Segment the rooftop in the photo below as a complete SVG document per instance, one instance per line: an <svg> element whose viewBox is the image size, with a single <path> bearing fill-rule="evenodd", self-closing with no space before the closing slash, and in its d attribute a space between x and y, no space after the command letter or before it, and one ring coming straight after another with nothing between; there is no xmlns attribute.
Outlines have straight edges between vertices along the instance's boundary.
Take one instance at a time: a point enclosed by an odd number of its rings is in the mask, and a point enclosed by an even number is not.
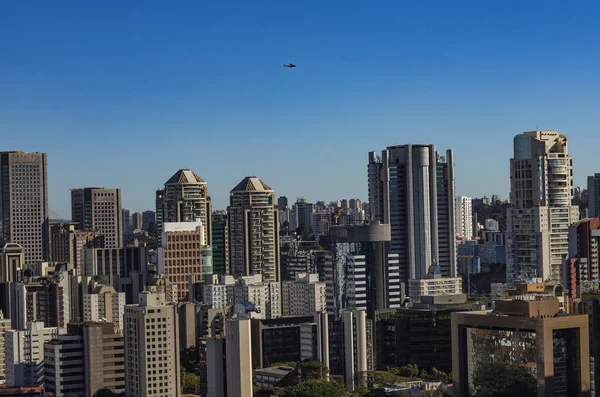
<svg viewBox="0 0 600 397"><path fill-rule="evenodd" d="M248 176L243 179L231 192L255 191L270 192L274 190L261 180L255 176Z"/></svg>
<svg viewBox="0 0 600 397"><path fill-rule="evenodd" d="M206 182L195 173L189 169L180 169L164 184L206 184Z"/></svg>

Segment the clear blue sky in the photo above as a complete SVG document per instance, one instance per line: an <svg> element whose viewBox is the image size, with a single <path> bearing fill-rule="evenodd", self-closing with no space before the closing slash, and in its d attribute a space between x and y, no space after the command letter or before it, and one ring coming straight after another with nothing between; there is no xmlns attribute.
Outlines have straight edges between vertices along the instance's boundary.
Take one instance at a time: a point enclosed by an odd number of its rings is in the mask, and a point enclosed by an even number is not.
<svg viewBox="0 0 600 397"><path fill-rule="evenodd" d="M335 1L24 1L0 1L0 150L44 151L49 155L50 207L64 217L70 217L69 188L97 185L122 188L124 206L135 211L154 207L154 193L178 168L191 168L207 181L215 208L225 208L229 192L245 175L258 175L280 195L310 199L367 198L366 175L367 151L405 143L435 143L440 150L455 149L457 194L476 196L495 194L507 196L513 135L536 128L557 130L567 135L575 168L575 184L584 184L586 175L599 171L600 79L600 2L531 1L397 1L377 2ZM282 68L287 61L297 63L298 69Z"/></svg>

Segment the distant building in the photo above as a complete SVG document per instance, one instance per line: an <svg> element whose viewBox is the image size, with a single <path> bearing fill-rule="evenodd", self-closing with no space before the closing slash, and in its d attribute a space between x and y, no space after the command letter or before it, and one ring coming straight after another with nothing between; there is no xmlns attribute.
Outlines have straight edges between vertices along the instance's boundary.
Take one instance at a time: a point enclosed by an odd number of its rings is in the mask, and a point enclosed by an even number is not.
<svg viewBox="0 0 600 397"><path fill-rule="evenodd" d="M122 208L123 229L123 233L124 235L128 232L131 227L131 218L130 211L127 209Z"/></svg>
<svg viewBox="0 0 600 397"><path fill-rule="evenodd" d="M432 278L409 280L409 295L412 301L419 302L422 297L427 296L462 295L462 277L443 277L440 275L434 275L430 277Z"/></svg>
<svg viewBox="0 0 600 397"><path fill-rule="evenodd" d="M145 397L151 395L166 397L180 397L180 369L177 312L176 306L166 305L164 295L157 293L144 292L139 295L139 304L126 305L124 318L125 330L125 354L126 396L131 397Z"/></svg>
<svg viewBox="0 0 600 397"><path fill-rule="evenodd" d="M24 249L21 245L14 243L6 243L0 252L0 282L3 283L20 281L22 272L25 265Z"/></svg>
<svg viewBox="0 0 600 397"><path fill-rule="evenodd" d="M464 196L458 196L455 200L455 228L457 236L462 236L470 239L474 236L471 198Z"/></svg>
<svg viewBox="0 0 600 397"><path fill-rule="evenodd" d="M458 255L457 258L458 267L458 271L460 275L476 274L480 272L481 268L481 258L478 256L462 256Z"/></svg>
<svg viewBox="0 0 600 397"><path fill-rule="evenodd" d="M67 269L79 269L81 265L81 250L85 248L105 248L105 238L99 231L76 231L76 224L71 222L56 221L50 221L49 248L49 260L50 264L67 263Z"/></svg>
<svg viewBox="0 0 600 397"><path fill-rule="evenodd" d="M123 247L123 229L121 191L120 189L109 189L98 187L89 187L91 188L71 189L72 220L77 226L77 230L91 232L97 231L103 235L105 240L105 246L108 248L118 248Z"/></svg>
<svg viewBox="0 0 600 397"><path fill-rule="evenodd" d="M190 285L195 282L200 281L202 277L213 273L212 258L212 252L211 247L207 245L205 238L205 226L199 219L195 222L164 222L162 226L162 246L158 248L158 274L162 275L170 282L177 285L179 300L194 301L196 297L190 294L191 290Z"/></svg>
<svg viewBox="0 0 600 397"><path fill-rule="evenodd" d="M499 231L499 222L493 219L485 219L485 230L488 231L495 232Z"/></svg>
<svg viewBox="0 0 600 397"><path fill-rule="evenodd" d="M125 301L125 292L117 293L112 286L97 285L94 289L91 294L83 293L83 321L88 322L96 322L105 321L113 324L115 328L115 332L119 333L123 333L123 320Z"/></svg>
<svg viewBox="0 0 600 397"><path fill-rule="evenodd" d="M308 202L303 198L298 198L292 209L292 215L291 215L295 222L291 222L293 230L304 227L308 229L312 233L314 232L313 227L313 215L315 211L314 204Z"/></svg>
<svg viewBox="0 0 600 397"><path fill-rule="evenodd" d="M229 247L231 274L236 277L261 274L263 279L268 282L280 282L279 228L278 213L275 201L275 194L272 188L255 176L244 178L230 193L230 204L227 210L229 226Z"/></svg>
<svg viewBox="0 0 600 397"><path fill-rule="evenodd" d="M135 230L141 230L143 226L143 217L142 213L138 212L131 214L132 220L132 229Z"/></svg>
<svg viewBox="0 0 600 397"><path fill-rule="evenodd" d="M280 196L277 200L277 206L280 211L284 210L290 207L288 205L288 200L286 196Z"/></svg>
<svg viewBox="0 0 600 397"><path fill-rule="evenodd" d="M469 389L475 372L480 365L493 360L500 355L507 358L515 365L527 368L537 380L537 396L577 396L590 390L590 373L588 315L559 315L559 302L555 299L535 300L496 300L494 310L452 313L452 368L454 391L454 396L461 397L470 396Z"/></svg>
<svg viewBox="0 0 600 397"><path fill-rule="evenodd" d="M146 231L151 231L154 227L155 229L156 221L156 214L153 210L147 210L142 213L142 229Z"/></svg>
<svg viewBox="0 0 600 397"><path fill-rule="evenodd" d="M5 318L3 313L0 309L0 385L5 383L6 379L5 370L5 335L6 331L11 329L11 322L10 318Z"/></svg>
<svg viewBox="0 0 600 397"><path fill-rule="evenodd" d="M321 312L326 311L326 286L325 282L320 282L318 274L296 274L296 281L289 281L281 283L282 312L282 316L309 316L316 312Z"/></svg>
<svg viewBox="0 0 600 397"><path fill-rule="evenodd" d="M213 264L213 273L224 276L230 274L229 257L229 231L227 214L224 210L222 213L212 213L212 242Z"/></svg>
<svg viewBox="0 0 600 397"><path fill-rule="evenodd" d="M590 281L595 281L600 280L599 246L600 242L600 218L591 218L583 219L571 225L568 233L569 249L568 256L563 267L562 282L568 290L571 298L575 298L579 297L578 291L581 284Z"/></svg>
<svg viewBox="0 0 600 397"><path fill-rule="evenodd" d="M296 279L296 275L302 273L316 273L316 250L321 248L317 242L309 241L300 241L293 239L282 241L280 251L281 261L281 281L293 281Z"/></svg>
<svg viewBox="0 0 600 397"><path fill-rule="evenodd" d="M27 328L23 330L5 330L5 360L6 384L12 386L23 386L44 385L44 343L53 339L56 337L57 331L56 327L44 327L44 322L33 322L27 324Z"/></svg>
<svg viewBox="0 0 600 397"><path fill-rule="evenodd" d="M443 276L456 277L456 252L454 163L452 150L447 150L445 157L437 152L434 145L404 145L388 147L379 158L375 152L369 152L368 176L369 202L371 209L371 222L378 221L391 226L391 252L399 255L400 279L406 284L409 279L418 279L426 277L430 265L439 264Z"/></svg>
<svg viewBox="0 0 600 397"><path fill-rule="evenodd" d="M588 216L592 218L596 217L600 217L600 173L597 173L592 176L589 176L587 181L588 203Z"/></svg>
<svg viewBox="0 0 600 397"><path fill-rule="evenodd" d="M10 152L0 152L0 208L0 248L9 243L16 243L24 248L24 263L28 265L38 263L48 259L48 191L47 168L47 153L31 153L20 151L12 151ZM28 210L15 211L19 208Z"/></svg>

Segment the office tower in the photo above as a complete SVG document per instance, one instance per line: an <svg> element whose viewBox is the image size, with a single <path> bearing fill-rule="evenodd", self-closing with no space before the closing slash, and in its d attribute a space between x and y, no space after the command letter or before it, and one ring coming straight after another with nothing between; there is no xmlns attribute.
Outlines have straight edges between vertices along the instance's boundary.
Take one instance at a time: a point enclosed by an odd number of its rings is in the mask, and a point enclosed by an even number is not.
<svg viewBox="0 0 600 397"><path fill-rule="evenodd" d="M104 248L82 249L82 259L81 274L87 284L92 280L100 284L112 286L118 292L126 292L126 303L132 303L137 302L137 296L149 282L149 256L145 247L129 247L125 248Z"/></svg>
<svg viewBox="0 0 600 397"><path fill-rule="evenodd" d="M281 281L292 281L296 280L296 275L303 273L316 273L316 251L321 250L321 248L316 241L300 241L293 239L288 239L290 240L283 241L280 248L281 276Z"/></svg>
<svg viewBox="0 0 600 397"><path fill-rule="evenodd" d="M277 200L277 206L280 211L284 210L288 208L288 198L285 196L280 196Z"/></svg>
<svg viewBox="0 0 600 397"><path fill-rule="evenodd" d="M281 283L282 312L282 316L309 316L316 312L321 312L326 311L326 287L325 282L320 282L318 274L296 274L296 281L289 281Z"/></svg>
<svg viewBox="0 0 600 397"><path fill-rule="evenodd" d="M80 335L62 334L44 344L44 385L48 391L57 396L80 396L85 395L85 377L83 337Z"/></svg>
<svg viewBox="0 0 600 397"><path fill-rule="evenodd" d="M452 369L454 389L454 396L460 397L471 396L470 389L476 369L483 364L504 358L503 366L511 364L515 367L528 368L537 380L537 396L575 396L586 395L590 387L589 327L587 315L570 315L559 313L559 300L551 299L509 300L505 299L496 301L494 310L451 313L452 337Z"/></svg>
<svg viewBox="0 0 600 397"><path fill-rule="evenodd" d="M372 332L372 321L367 319L366 311L362 310L347 310L342 313L343 341L344 350L343 352L345 373L344 374L346 389L349 391L353 391L358 387L366 385L366 371L372 371L374 366L373 357ZM335 328L333 330L335 334Z"/></svg>
<svg viewBox="0 0 600 397"><path fill-rule="evenodd" d="M422 297L427 296L449 296L462 294L462 277L443 277L438 274L430 274L427 278L419 279L413 279L409 280L409 296L413 302L420 302Z"/></svg>
<svg viewBox="0 0 600 397"><path fill-rule="evenodd" d="M5 335L6 331L11 329L11 322L10 318L5 318L1 309L0 311L0 384L4 384L6 379L5 372Z"/></svg>
<svg viewBox="0 0 600 397"><path fill-rule="evenodd" d="M194 222L199 219L204 226L205 240L207 245L211 245L212 238L210 216L212 209L207 185L205 181L192 171L188 169L179 169L164 185L164 190L157 190L156 195L157 232L160 237L162 234L162 224L166 222Z"/></svg>
<svg viewBox="0 0 600 397"><path fill-rule="evenodd" d="M0 282L4 283L9 282L15 282L20 281L20 275L24 267L25 256L23 247L15 243L6 243L2 249L0 259Z"/></svg>
<svg viewBox="0 0 600 397"><path fill-rule="evenodd" d="M90 294L86 293L83 294L83 320L86 322L90 321L94 322L105 321L113 324L117 333L123 333L123 328L122 319L124 314L125 296L124 292L117 293L112 286L97 285Z"/></svg>
<svg viewBox="0 0 600 397"><path fill-rule="evenodd" d="M600 173L597 173L592 176L589 176L587 180L588 208L588 217L600 217Z"/></svg>
<svg viewBox="0 0 600 397"><path fill-rule="evenodd" d="M24 263L28 265L37 263L47 259L48 253L48 197L47 174L47 154L43 153L13 152L0 152L0 247L10 242L18 244L24 248Z"/></svg>
<svg viewBox="0 0 600 397"><path fill-rule="evenodd" d="M473 230L472 207L472 198L464 196L456 197L455 206L455 225L456 235L464 237L468 239L472 239L477 232Z"/></svg>
<svg viewBox="0 0 600 397"><path fill-rule="evenodd" d="M340 202L340 207L344 209L348 209L349 207L349 203L347 199L342 199Z"/></svg>
<svg viewBox="0 0 600 397"><path fill-rule="evenodd" d="M227 321L226 350L226 371L227 397L253 397L252 362L251 327L249 319L232 319Z"/></svg>
<svg viewBox="0 0 600 397"><path fill-rule="evenodd" d="M600 278L599 247L600 241L600 218L597 217L580 220L569 227L568 238L569 245L568 252L568 256L563 267L563 273L561 278L561 282L569 291L569 296L574 299L579 297L578 291L581 284L590 281L598 281Z"/></svg>
<svg viewBox="0 0 600 397"><path fill-rule="evenodd" d="M369 318L373 318L374 312L379 309L399 307L403 301L404 293L399 273L398 253L389 253L390 241L390 225L375 223L369 225L332 227L329 236L331 245L330 250L319 254L317 265L320 280L326 283L328 312L339 315L342 309L367 309Z"/></svg>
<svg viewBox="0 0 600 397"><path fill-rule="evenodd" d="M156 222L155 217L156 219L156 215L155 211L147 210L142 213L142 229L148 231L149 231L155 227Z"/></svg>
<svg viewBox="0 0 600 397"><path fill-rule="evenodd" d="M79 269L81 262L81 250L84 248L104 248L104 237L98 232L86 232L76 231L76 224L71 222L55 221L50 221L49 246L49 263L54 264L67 263L67 269Z"/></svg>
<svg viewBox="0 0 600 397"><path fill-rule="evenodd" d="M158 274L162 275L170 282L177 285L178 291L178 299L194 301L194 296L190 295L190 284L199 281L201 277L212 274L212 252L205 240L205 227L201 220L184 222L163 222L162 247L158 247Z"/></svg>
<svg viewBox="0 0 600 397"><path fill-rule="evenodd" d="M355 210L361 210L362 208L362 204L360 199L350 199L349 204L350 209Z"/></svg>
<svg viewBox="0 0 600 397"><path fill-rule="evenodd" d="M247 275L261 274L264 281L280 281L279 230L279 223L274 190L256 177L245 177L230 193L230 205L227 210L228 214L229 228L230 260L231 274L236 277Z"/></svg>
<svg viewBox="0 0 600 397"><path fill-rule="evenodd" d="M202 382L202 376L201 379L201 387L206 384L206 390L202 392L202 395L206 395L208 397L221 397L228 396L227 391L226 360L226 345L224 337L215 337L206 340L206 361L212 364L205 366L206 368L205 382Z"/></svg>
<svg viewBox="0 0 600 397"><path fill-rule="evenodd" d="M560 270L564 259L568 253L568 227L578 219L578 207L572 205L572 159L568 154L567 137L553 131L533 131L514 136L514 156L510 161L511 183L510 201L511 205L507 211L506 253L507 257L507 282L511 284L518 280L536 277L553 280L560 280Z"/></svg>
<svg viewBox="0 0 600 397"><path fill-rule="evenodd" d="M296 229L301 228L307 228L312 234L313 230L313 215L315 211L314 204L308 202L303 198L298 198L296 203L293 205L292 214L292 218L294 218L295 222L293 222Z"/></svg>
<svg viewBox="0 0 600 397"><path fill-rule="evenodd" d="M160 246L162 245L161 237L162 235L162 227L165 211L165 204L164 189L157 189L155 195L156 218L157 236L157 245Z"/></svg>
<svg viewBox="0 0 600 397"><path fill-rule="evenodd" d="M324 312L318 312L313 314L313 321L300 324L300 341L301 361L310 360L315 360L319 361L325 366L329 368L330 364L329 347L329 315ZM326 377L329 378L329 372Z"/></svg>
<svg viewBox="0 0 600 397"><path fill-rule="evenodd" d="M122 208L123 229L123 233L124 235L127 233L131 226L131 218L130 211L127 209Z"/></svg>
<svg viewBox="0 0 600 397"><path fill-rule="evenodd" d="M25 330L9 330L5 331L5 360L6 384L13 386L23 386L42 385L44 382L44 343L53 339L56 337L57 331L56 327L44 327L44 322L29 322Z"/></svg>
<svg viewBox="0 0 600 397"><path fill-rule="evenodd" d="M443 276L451 277L456 275L455 197L453 151L448 149L444 158L435 149L435 145L404 145L388 147L379 158L374 151L369 153L369 203L371 207L371 221L378 221L391 226L391 252L399 254L400 276L403 282L407 283L409 279L418 279L426 276L431 265L439 264Z"/></svg>
<svg viewBox="0 0 600 397"><path fill-rule="evenodd" d="M91 188L71 189L72 221L76 223L78 230L90 232L97 231L104 236L106 248L119 248L123 246L123 216L121 200L121 189L109 189L98 187L89 187Z"/></svg>
<svg viewBox="0 0 600 397"><path fill-rule="evenodd" d="M169 397L180 397L180 369L177 312L176 306L165 304L165 295L158 293L145 292L139 294L139 304L126 305L124 318L125 330L125 352L126 396L131 397L145 397L151 395Z"/></svg>
<svg viewBox="0 0 600 397"><path fill-rule="evenodd" d="M137 212L132 214L132 229L135 230L141 230L143 225L143 218L142 213Z"/></svg>
<svg viewBox="0 0 600 397"><path fill-rule="evenodd" d="M220 275L230 275L229 256L229 234L228 219L226 211L212 213L212 240L213 262L213 273Z"/></svg>

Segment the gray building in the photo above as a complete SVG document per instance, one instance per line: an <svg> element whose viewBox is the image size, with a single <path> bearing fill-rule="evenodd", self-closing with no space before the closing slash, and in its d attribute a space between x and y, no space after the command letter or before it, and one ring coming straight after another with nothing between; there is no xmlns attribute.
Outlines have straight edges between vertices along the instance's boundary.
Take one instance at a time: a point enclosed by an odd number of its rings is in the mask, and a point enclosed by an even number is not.
<svg viewBox="0 0 600 397"><path fill-rule="evenodd" d="M451 277L456 275L455 199L453 151L447 149L445 158L436 151L435 145L404 145L390 147L382 151L381 158L374 152L369 153L368 177L369 181L369 202L371 209L371 220L391 225L391 252L399 254L400 276L403 281L425 277L431 264L439 264L443 276Z"/></svg>
<svg viewBox="0 0 600 397"><path fill-rule="evenodd" d="M98 231L104 236L104 243L106 248L118 248L123 246L123 214L121 200L121 189L108 189L100 187L88 187L90 188L72 189L71 193L72 220L76 225L78 230L87 232Z"/></svg>
<svg viewBox="0 0 600 397"><path fill-rule="evenodd" d="M24 249L24 260L26 265L34 264L47 259L48 253L48 193L47 170L47 154L42 153L15 152L0 152L0 248L9 242L20 244Z"/></svg>
<svg viewBox="0 0 600 397"><path fill-rule="evenodd" d="M592 176L588 176L588 184L587 188L588 200L588 216L591 218L600 216L600 173L597 173Z"/></svg>

